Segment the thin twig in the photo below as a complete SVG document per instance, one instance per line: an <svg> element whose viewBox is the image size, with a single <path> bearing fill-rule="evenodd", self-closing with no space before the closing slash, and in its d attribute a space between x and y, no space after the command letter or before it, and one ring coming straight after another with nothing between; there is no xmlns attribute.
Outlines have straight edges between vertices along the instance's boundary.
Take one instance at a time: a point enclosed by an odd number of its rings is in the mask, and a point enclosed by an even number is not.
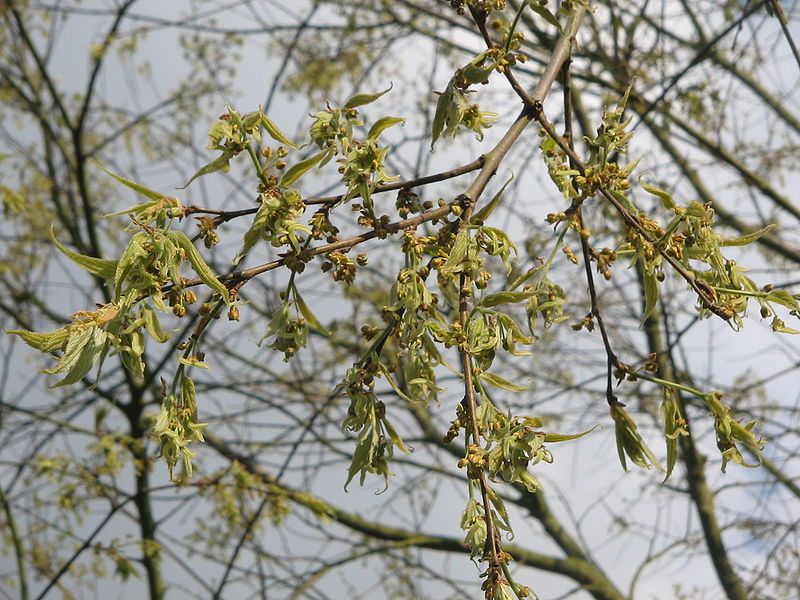
<svg viewBox="0 0 800 600"><path fill-rule="evenodd" d="M597 323L602 339L607 359L607 371L606 400L610 406L620 404L613 390L613 370L621 368L618 359L611 346L609 338L600 309L591 264L591 249L588 238L589 233L585 225L580 204L577 200L573 203L578 224L581 247L591 306L591 315ZM570 73L570 61L566 61L562 71L565 129L564 138L568 146L574 151L574 135L572 125L572 93ZM570 156L569 160L571 169L575 169L574 161Z"/></svg>

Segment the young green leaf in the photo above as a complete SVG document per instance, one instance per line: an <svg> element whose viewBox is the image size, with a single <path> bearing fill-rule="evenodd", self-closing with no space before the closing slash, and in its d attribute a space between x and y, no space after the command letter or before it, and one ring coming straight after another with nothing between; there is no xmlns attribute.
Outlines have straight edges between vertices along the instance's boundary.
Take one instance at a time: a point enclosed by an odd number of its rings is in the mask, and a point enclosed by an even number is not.
<svg viewBox="0 0 800 600"><path fill-rule="evenodd" d="M143 317L145 325L147 331L154 340L159 343L164 343L170 339L170 332L164 332L161 326L157 316L150 306L145 306L143 310Z"/></svg>
<svg viewBox="0 0 800 600"><path fill-rule="evenodd" d="M797 297L793 295L786 289L776 288L769 291L765 297L765 300L779 304L788 308L791 310L800 310L800 304Z"/></svg>
<svg viewBox="0 0 800 600"><path fill-rule="evenodd" d="M678 455L678 437L681 435L689 435L685 425L685 420L683 417L677 397L677 393L672 387L664 387L664 398L661 405L661 413L664 423L667 457L666 475L665 480L669 478L677 461Z"/></svg>
<svg viewBox="0 0 800 600"><path fill-rule="evenodd" d="M508 391L519 392L525 391L529 388L525 386L520 386L515 384L500 376L487 372L481 372L479 378L494 386Z"/></svg>
<svg viewBox="0 0 800 600"><path fill-rule="evenodd" d="M230 169L230 161L233 156L232 152L226 150L219 156L206 165L199 169L183 186L179 186L179 189L183 189L187 187L196 179L202 176L218 171L228 172Z"/></svg>
<svg viewBox="0 0 800 600"><path fill-rule="evenodd" d="M269 118L262 114L261 119L261 124L266 132L276 141L284 145L295 149L299 147L289 139Z"/></svg>
<svg viewBox="0 0 800 600"><path fill-rule="evenodd" d="M528 5L533 11L545 19L550 24L556 27L560 33L562 31L562 27L554 15L545 7L543 3L540 3L536 0L529 0Z"/></svg>
<svg viewBox="0 0 800 600"><path fill-rule="evenodd" d="M367 135L367 139L376 141L383 131L393 126L401 123L405 123L406 119L397 117L392 117L388 116L380 119L373 124Z"/></svg>
<svg viewBox="0 0 800 600"><path fill-rule="evenodd" d="M118 260L102 259L88 256L73 251L59 243L54 234L54 229L51 225L50 236L55 246L64 254L79 266L85 270L104 279L111 279L115 276Z"/></svg>
<svg viewBox="0 0 800 600"><path fill-rule="evenodd" d="M17 335L28 345L42 352L51 352L63 348L70 336L70 331L68 327L63 327L53 331L41 333L23 330L9 330L5 333Z"/></svg>
<svg viewBox="0 0 800 600"><path fill-rule="evenodd" d="M636 424L620 403L610 406L610 412L615 424L615 434L619 459L624 470L627 471L626 456L632 460L637 466L648 469L652 466L663 472L663 468L638 431Z"/></svg>
<svg viewBox="0 0 800 600"><path fill-rule="evenodd" d="M511 176L501 188L484 207L472 216L470 223L480 224L484 223L499 204L502 198L502 196L509 184L513 181L514 177L513 172Z"/></svg>
<svg viewBox="0 0 800 600"><path fill-rule="evenodd" d="M411 454L412 450L407 446L390 422L383 417L382 422L390 438L395 446L399 449L406 454Z"/></svg>
<svg viewBox="0 0 800 600"><path fill-rule="evenodd" d="M291 186L307 172L312 168L317 165L326 154L327 152L323 151L297 163L284 172L279 181L279 185L284 188Z"/></svg>
<svg viewBox="0 0 800 600"><path fill-rule="evenodd" d="M60 373L69 371L78 361L84 348L92 342L94 331L97 327L89 326L77 328L75 327L70 328L70 335L64 350L55 367L49 369L45 369L43 372L50 374Z"/></svg>
<svg viewBox="0 0 800 600"><path fill-rule="evenodd" d="M658 291L658 280L655 272L649 272L645 271L643 277L643 283L645 298L645 305L641 322L642 324L652 315L656 308L659 294Z"/></svg>
<svg viewBox="0 0 800 600"><path fill-rule="evenodd" d="M309 327L321 333L322 335L329 336L330 332L320 323L304 301L297 290L295 288L294 295L296 305Z"/></svg>
<svg viewBox="0 0 800 600"><path fill-rule="evenodd" d="M529 299L537 295L537 291L533 290L531 291L525 291L515 292L509 291L499 292L485 296L480 302L480 306L488 308L503 304L511 304L521 302Z"/></svg>
<svg viewBox="0 0 800 600"><path fill-rule="evenodd" d="M67 371L67 375L60 381L51 387L60 387L76 383L89 372L103 352L107 338L107 333L97 326L87 328L76 335L76 344L70 349L71 339L68 343L64 355L55 368L43 370L47 373L58 373Z"/></svg>
<svg viewBox="0 0 800 600"><path fill-rule="evenodd" d="M439 269L440 273L451 273L459 265L466 256L469 250L470 236L469 232L466 228L462 228L458 233L454 241L447 259L444 265Z"/></svg>
<svg viewBox="0 0 800 600"><path fill-rule="evenodd" d="M776 224L770 224L759 230L739 237L726 239L722 240L721 245L725 247L734 246L743 246L754 242L777 227Z"/></svg>
<svg viewBox="0 0 800 600"><path fill-rule="evenodd" d="M123 283L136 262L141 259L147 257L149 253L147 247L150 237L148 233L141 231L132 236L126 249L118 261L114 276L115 292L115 298L119 298L121 293Z"/></svg>
<svg viewBox="0 0 800 600"><path fill-rule="evenodd" d="M435 113L432 122L432 133L431 150L443 131L446 123L447 117L454 103L454 99L451 87L449 85L445 92L439 93Z"/></svg>
<svg viewBox="0 0 800 600"><path fill-rule="evenodd" d="M103 168L106 173L120 183L151 200L158 201L165 197L165 195L125 178L115 174Z"/></svg>
<svg viewBox="0 0 800 600"><path fill-rule="evenodd" d="M640 176L639 182L643 189L650 194L659 198L664 206L667 210L672 210L676 207L676 203L670 194L666 191L655 186L643 182Z"/></svg>
<svg viewBox="0 0 800 600"><path fill-rule="evenodd" d="M270 209L263 201L255 215L250 227L244 235L242 247L235 257L232 262L234 265L238 265L241 261L249 252L262 236L266 224L270 215Z"/></svg>
<svg viewBox="0 0 800 600"><path fill-rule="evenodd" d="M800 330L795 329L787 326L783 320L777 317L774 317L771 323L771 329L775 332L779 333L796 334L800 334Z"/></svg>
<svg viewBox="0 0 800 600"><path fill-rule="evenodd" d="M600 425L595 425L589 429L579 433L573 434L548 433L544 433L544 442L549 443L554 443L575 440L587 435L596 429Z"/></svg>
<svg viewBox="0 0 800 600"><path fill-rule="evenodd" d="M192 356L186 357L182 356L177 359L179 363L189 367L195 367L205 369L209 369L208 364L202 361L196 356Z"/></svg>
<svg viewBox="0 0 800 600"><path fill-rule="evenodd" d="M373 436L367 435L360 436L353 454L351 464L348 470L347 478L344 487L346 492L349 484L357 473L362 472L362 484L363 482L363 475L369 467L371 463L371 457L374 453L376 440L373 440Z"/></svg>
<svg viewBox="0 0 800 600"><path fill-rule="evenodd" d="M230 301L227 287L219 280L207 264L192 242L183 232L178 231L174 231L167 234L175 244L186 252L187 257L196 273L203 282L220 295L228 305Z"/></svg>
<svg viewBox="0 0 800 600"><path fill-rule="evenodd" d="M502 522L501 524L506 531L510 531L510 522L506 507L501 497L497 494L493 488L487 486L487 495L490 501L495 508L496 511Z"/></svg>
<svg viewBox="0 0 800 600"><path fill-rule="evenodd" d="M386 90L373 94L359 94L352 97L344 104L343 108L348 109L354 108L372 103L373 102L381 97L392 89L393 85L391 84Z"/></svg>

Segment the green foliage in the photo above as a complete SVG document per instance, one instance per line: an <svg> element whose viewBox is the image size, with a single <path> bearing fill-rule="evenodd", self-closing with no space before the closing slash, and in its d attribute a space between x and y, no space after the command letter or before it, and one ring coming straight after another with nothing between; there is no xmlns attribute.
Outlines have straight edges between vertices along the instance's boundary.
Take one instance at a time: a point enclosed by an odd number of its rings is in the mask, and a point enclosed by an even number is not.
<svg viewBox="0 0 800 600"><path fill-rule="evenodd" d="M345 489L355 476L359 473L362 486L369 472L383 477L388 487L388 478L391 473L389 466L395 447L405 453L411 452L387 418L385 404L376 397L374 389L375 385L375 378L380 376L382 369L376 355L369 355L361 369L357 366L349 370L344 382L345 390L350 400L347 416L342 424L342 428L359 434L345 484Z"/></svg>
<svg viewBox="0 0 800 600"><path fill-rule="evenodd" d="M470 102L468 96L471 85L488 83L488 79L495 66L489 58L488 53L484 52L475 57L464 67L456 71L443 93L439 93L435 114L432 123L432 134L431 149L440 136L454 137L461 127L472 130L476 135L477 139L482 140L484 129L490 127L497 117L497 113L480 110L479 105Z"/></svg>
<svg viewBox="0 0 800 600"><path fill-rule="evenodd" d="M654 466L662 472L663 468L640 434L636 424L624 408L621 403L613 403L610 407L611 415L615 425L615 431L618 454L621 465L627 472L627 464L626 457L639 467L648 469Z"/></svg>
<svg viewBox="0 0 800 600"><path fill-rule="evenodd" d="M502 533L513 535L512 523L496 485L503 482L535 494L544 488L534 471L555 459L548 445L588 435L546 430L543 418L502 409L505 398L530 388L507 364L534 353L544 331L564 324L572 306L589 303L592 309L571 329L600 330L608 367L606 396L621 464L674 473L680 437L689 435L682 395L698 397L712 420L724 472L730 462L750 467L741 451L760 456L763 444L756 421L740 422L717 391L703 391L660 372L653 356L638 370L621 363L606 331L590 264L607 280L612 279L617 259L626 256L641 278L643 327L654 321L661 304L662 284L672 272L696 293L699 316L718 315L739 330L753 298L775 332L799 333L783 320L800 316L799 298L784 289L757 285L722 249L752 244L771 232L771 226L736 238L719 234L713 207L696 201L678 202L667 190L639 181L642 190L659 201L657 207L641 204L630 180L639 162L619 163L633 136L625 110L632 92L628 87L613 109L603 111L595 135L583 138L589 156L581 161L568 136L555 134L539 103L526 102L523 118L539 121L540 155L556 190L570 205L545 219L555 227L547 261L521 259L509 231L491 222L512 180L507 180L488 202L480 201L488 180L496 173L510 145L499 145L481 157L481 170L465 193L452 200L423 200L416 191L422 180L397 181L387 165L392 145L382 145L381 137L406 119L386 114L367 124L359 111L389 94L392 86L378 93L357 93L339 107L330 105L315 114L304 139L293 142L260 110L241 114L231 107L209 128L209 147L216 155L187 181L230 169L231 160L245 153L252 164L251 192L258 205L238 211L218 211L191 206L112 173L108 175L146 200L110 216L127 215L131 222L124 250L115 258L92 257L66 247L51 234L53 245L82 269L109 284L109 301L93 310L75 313L68 324L49 332L9 331L37 350L55 355L55 364L43 372L60 376L57 387L78 383L113 352L138 385L146 380L145 344L168 342L158 313L198 317L177 345L172 383L162 382L159 413L145 418L172 480L186 483L193 474L194 442L205 442L192 368L206 368L203 333L225 306L230 320L239 321L238 291L260 274L282 268L288 281L261 339L288 362L309 345L310 336L339 336L337 327L323 325L298 291L304 271L315 263L352 294L357 273L370 262L367 253L350 254L357 245L399 234L402 266L386 274L392 284L374 295L376 313L365 317L360 338L341 343L360 358L347 372L340 387L349 403L340 428L355 438L344 486L376 474L388 486L395 452L412 453L397 407L413 410L439 401L445 369L456 371L463 393L443 442L450 444L463 435L463 452L457 466L464 469L469 497L460 521L471 558L486 562L486 598L524 597L528 592L514 581L508 569L510 556L502 550ZM512 23L488 13L505 9L505 1L452 2L460 10L470 9L483 36L487 22L502 38L454 73L437 101L431 123L430 146L467 128L480 140L499 115L471 102L472 94L496 72L508 77L526 57L517 27L528 8L554 32L564 33L580 2L562 3L554 12L543 2L521 2ZM217 482L202 482L229 529L246 527L240 509L258 494L267 496L269 517L278 524L288 513L289 494L236 462ZM622 384L660 386L666 470L646 442L635 420L614 394L612 375ZM241 216L251 218L231 260L237 266L264 240L276 257L270 263L218 277L194 242L202 237L207 248L220 241L221 225ZM577 265L581 259L567 244L567 236L577 236L586 268L589 297L580 294L585 286L563 287L550 271L558 255ZM340 175L341 193L331 199L310 199L303 195L313 174L327 167ZM93 451L102 474L113 475L122 468L115 436L100 432ZM72 510L79 504L77 483L59 481L59 505ZM123 581L137 571L113 544L106 553ZM202 213L194 240L177 227L180 219ZM390 204L378 209L375 198L390 189L399 189L392 217ZM332 514L332 509L307 497L301 501L320 517ZM584 218L610 238L609 247L595 248L596 237ZM211 298L193 314L198 288ZM3 188L4 208L17 211L18 206ZM602 218L582 209L603 202ZM349 220L337 209L346 203L357 216ZM345 239L336 225L342 220L352 236ZM454 176L444 172L427 181L441 181ZM187 261L197 278L184 277Z"/></svg>
<svg viewBox="0 0 800 600"><path fill-rule="evenodd" d="M183 468L183 472L179 480L185 480L192 476L192 459L196 454L188 447L193 441L204 442L202 430L207 424L198 422L198 416L195 385L193 380L185 374L184 364L178 370L169 392L164 391L161 408L152 427L152 435L159 442L161 455L167 464L171 480L174 480L174 468L180 462Z"/></svg>

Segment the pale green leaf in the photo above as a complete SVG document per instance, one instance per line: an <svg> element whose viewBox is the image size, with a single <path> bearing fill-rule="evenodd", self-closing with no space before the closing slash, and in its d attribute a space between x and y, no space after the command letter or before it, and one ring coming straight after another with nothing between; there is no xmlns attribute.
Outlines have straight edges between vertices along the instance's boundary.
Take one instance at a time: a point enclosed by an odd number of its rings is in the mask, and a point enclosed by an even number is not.
<svg viewBox="0 0 800 600"><path fill-rule="evenodd" d="M179 189L184 189L196 179L202 176L219 171L227 172L230 168L230 161L233 156L232 152L226 150L219 156L206 165L199 169L184 185L179 187Z"/></svg>
<svg viewBox="0 0 800 600"><path fill-rule="evenodd" d="M295 149L299 147L287 137L266 115L261 115L261 123L268 135L281 144Z"/></svg>
<svg viewBox="0 0 800 600"><path fill-rule="evenodd" d="M494 507L498 515L502 521L502 524L507 531L510 531L510 522L507 510L501 497L497 494L493 488L487 486L487 495L491 503Z"/></svg>
<svg viewBox="0 0 800 600"><path fill-rule="evenodd" d="M317 319L300 295L298 291L295 288L294 295L297 308L303 316L308 326L317 331L323 335L328 336L331 334Z"/></svg>
<svg viewBox="0 0 800 600"><path fill-rule="evenodd" d="M450 273L461 263L466 256L469 248L470 238L469 232L466 228L462 228L458 233L446 261L444 265L439 269L441 273Z"/></svg>
<svg viewBox="0 0 800 600"><path fill-rule="evenodd" d="M539 3L535 0L528 1L528 6L536 13L542 17L550 24L554 26L561 32L562 30L561 25L553 14L546 7Z"/></svg>
<svg viewBox="0 0 800 600"><path fill-rule="evenodd" d="M480 224L484 223L499 204L505 191L508 186L514 179L513 173L511 176L501 188L484 207L472 216L470 222L473 223Z"/></svg>
<svg viewBox="0 0 800 600"><path fill-rule="evenodd" d="M349 484L357 473L366 471L371 462L370 458L375 450L372 437L367 435L362 435L359 439L353 454L351 464L348 470L347 478L344 487L346 492Z"/></svg>
<svg viewBox="0 0 800 600"><path fill-rule="evenodd" d="M481 380L485 381L494 386L508 391L519 392L525 391L529 388L525 386L519 386L498 375L487 372L482 372L479 376Z"/></svg>
<svg viewBox="0 0 800 600"><path fill-rule="evenodd" d="M524 291L516 292L508 291L500 292L488 295L480 301L480 306L485 307L492 307L503 304L511 304L521 302L529 299L538 293L534 290L532 291Z"/></svg>
<svg viewBox="0 0 800 600"><path fill-rule="evenodd" d="M285 188L291 186L307 172L312 168L318 164L327 153L327 151L323 151L293 165L283 173L279 181L279 186Z"/></svg>
<svg viewBox="0 0 800 600"><path fill-rule="evenodd" d="M787 290L778 288L770 290L765 297L765 301L774 302L792 310L800 310L800 305L798 302L798 298L793 295Z"/></svg>
<svg viewBox="0 0 800 600"><path fill-rule="evenodd" d="M642 324L652 315L656 308L659 295L658 290L658 281L655 272L644 272L643 279L643 283L645 298L645 305L641 322Z"/></svg>
<svg viewBox="0 0 800 600"><path fill-rule="evenodd" d="M372 103L373 102L378 99L391 90L393 86L391 84L386 90L373 94L358 94L352 97L344 104L343 108L348 109L354 108Z"/></svg>
<svg viewBox="0 0 800 600"><path fill-rule="evenodd" d="M150 238L148 233L142 231L133 235L126 249L118 261L114 277L115 289L115 296L119 298L124 281L135 263L141 259L148 256L148 250L146 245Z"/></svg>
<svg viewBox="0 0 800 600"><path fill-rule="evenodd" d="M392 117L388 116L380 119L373 124L367 135L367 139L376 141L383 131L393 126L401 123L405 123L406 119L397 117Z"/></svg>
<svg viewBox="0 0 800 600"><path fill-rule="evenodd" d="M68 340L70 336L70 331L66 326L53 331L41 333L23 330L10 330L5 333L17 335L27 344L32 347L43 352L51 352L55 350L61 349Z"/></svg>
<svg viewBox="0 0 800 600"><path fill-rule="evenodd" d="M739 237L726 239L722 240L721 245L726 247L733 246L742 246L747 245L756 241L764 235L776 228L776 224L770 224L759 230Z"/></svg>
<svg viewBox="0 0 800 600"><path fill-rule="evenodd" d="M166 196L165 195L125 178L115 174L103 168L104 171L110 176L127 187L144 196L154 201L159 201Z"/></svg>
<svg viewBox="0 0 800 600"><path fill-rule="evenodd" d="M89 329L89 339L83 346L76 358L72 363L66 377L52 387L59 387L73 384L81 380L91 369L103 352L107 337L107 333L98 327L93 327Z"/></svg>
<svg viewBox="0 0 800 600"><path fill-rule="evenodd" d="M689 435L688 431L685 427L685 420L681 412L677 397L677 393L673 388L664 387L664 398L660 407L662 418L664 422L664 427L666 447L666 473L665 480L669 478L677 462L678 454L678 437L681 435Z"/></svg>
<svg viewBox="0 0 800 600"><path fill-rule="evenodd" d="M55 367L42 371L48 374L53 374L67 372L77 363L84 348L89 344L93 338L94 326L87 326L83 327L74 327L70 329L70 335L62 355L59 359Z"/></svg>
<svg viewBox="0 0 800 600"><path fill-rule="evenodd" d="M771 328L774 332L792 334L800 334L799 330L786 326L785 322L778 317L774 317L771 324Z"/></svg>
<svg viewBox="0 0 800 600"><path fill-rule="evenodd" d="M246 256L261 237L263 233L270 214L270 210L266 203L262 202L259 207L248 231L244 234L242 247L233 260L233 265L238 265L245 256Z"/></svg>
<svg viewBox="0 0 800 600"><path fill-rule="evenodd" d="M79 266L85 270L104 279L112 279L115 275L118 261L114 260L97 258L81 254L71 250L59 243L54 234L54 228L51 227L50 234L54 245L64 254Z"/></svg>
<svg viewBox="0 0 800 600"><path fill-rule="evenodd" d="M198 276L203 282L220 295L225 302L229 304L230 300L227 287L219 280L208 265L192 242L183 232L178 231L174 231L167 234L174 243L186 252L187 257Z"/></svg>
<svg viewBox="0 0 800 600"><path fill-rule="evenodd" d="M449 85L447 90L439 95L434 116L432 122L432 133L431 150L442 133L446 123L447 116L451 109L451 106L454 102L453 94Z"/></svg>
<svg viewBox="0 0 800 600"><path fill-rule="evenodd" d="M178 363L191 367L195 367L205 369L209 369L208 365L195 356L191 356L187 357L182 356L178 358Z"/></svg>
<svg viewBox="0 0 800 600"><path fill-rule="evenodd" d="M384 418L382 422L390 438L395 446L399 449L406 454L411 454L411 450L405 443L392 425L388 420Z"/></svg>
<svg viewBox="0 0 800 600"><path fill-rule="evenodd" d="M578 439L587 435L596 429L600 425L596 425L591 428L579 433L573 434L549 433L544 433L544 441L547 443L554 443L568 441Z"/></svg>
<svg viewBox="0 0 800 600"><path fill-rule="evenodd" d="M184 406L188 408L194 408L196 405L196 394L195 385L192 379L187 376L181 378L180 386L181 388L181 394Z"/></svg>
<svg viewBox="0 0 800 600"><path fill-rule="evenodd" d="M671 195L666 191L655 186L643 182L641 177L639 179L639 183L646 192L659 198L666 209L672 210L677 206Z"/></svg>
<svg viewBox="0 0 800 600"><path fill-rule="evenodd" d="M146 329L152 338L159 343L164 343L169 340L170 336L169 332L164 332L161 326L157 316L150 306L146 306L143 310L143 316Z"/></svg>

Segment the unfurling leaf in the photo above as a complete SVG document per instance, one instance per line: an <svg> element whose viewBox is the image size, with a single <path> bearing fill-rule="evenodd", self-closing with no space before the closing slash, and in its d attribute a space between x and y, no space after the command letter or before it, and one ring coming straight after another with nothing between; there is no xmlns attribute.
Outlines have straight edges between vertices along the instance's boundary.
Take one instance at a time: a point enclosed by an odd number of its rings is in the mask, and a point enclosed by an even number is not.
<svg viewBox="0 0 800 600"><path fill-rule="evenodd" d="M526 2L530 9L545 19L550 24L556 27L560 33L562 32L562 28L556 17L544 6L545 2L538 2L534 0Z"/></svg>
<svg viewBox="0 0 800 600"><path fill-rule="evenodd" d="M294 143L265 115L261 114L261 124L266 132L276 141L284 145L295 149L299 147Z"/></svg>
<svg viewBox="0 0 800 600"><path fill-rule="evenodd" d="M344 104L343 108L347 109L354 108L372 103L373 102L381 97L392 89L393 85L391 84L386 90L373 94L359 94L352 97Z"/></svg>
<svg viewBox="0 0 800 600"><path fill-rule="evenodd" d="M301 161L295 164L286 171L281 177L279 183L280 187L288 187L292 185L298 180L307 172L319 163L326 153L325 150Z"/></svg>
<svg viewBox="0 0 800 600"><path fill-rule="evenodd" d="M525 386L520 386L515 384L500 376L487 372L481 372L479 378L494 386L508 391L519 392L525 391L529 388Z"/></svg>
<svg viewBox="0 0 800 600"><path fill-rule="evenodd" d="M641 321L642 325L652 315L656 308L659 296L658 287L658 281L656 273L645 271L643 275L643 285L645 297L645 305Z"/></svg>
<svg viewBox="0 0 800 600"><path fill-rule="evenodd" d="M503 304L512 304L528 300L538 293L534 290L526 291L513 292L511 291L499 292L485 296L480 302L480 306L488 308Z"/></svg>
<svg viewBox="0 0 800 600"><path fill-rule="evenodd" d="M227 304L230 304L230 300L227 287L219 280L207 264L197 249L192 242L183 232L178 231L174 231L167 234L177 246L184 250L190 263L200 279L213 290L218 293Z"/></svg>
<svg viewBox="0 0 800 600"><path fill-rule="evenodd" d="M672 210L677 206L672 196L667 191L652 185L644 183L640 176L639 182L643 189L650 194L659 198L664 206L667 210Z"/></svg>
<svg viewBox="0 0 800 600"><path fill-rule="evenodd" d="M144 196L151 200L158 201L165 197L165 195L150 189L135 182L115 174L105 169L103 169L107 174L122 184L131 189L139 194Z"/></svg>
<svg viewBox="0 0 800 600"><path fill-rule="evenodd" d="M348 472L346 481L344 485L345 492L350 483L357 473L361 473L361 480L362 486L366 474L371 462L371 455L374 454L374 450L377 440L373 440L372 436L362 435L357 443Z"/></svg>
<svg viewBox="0 0 800 600"><path fill-rule="evenodd" d="M229 151L224 151L222 155L219 156L206 165L199 169L183 186L179 186L179 189L183 189L187 187L196 179L202 176L218 171L228 172L230 169L230 161L233 156L233 153Z"/></svg>
<svg viewBox="0 0 800 600"><path fill-rule="evenodd" d="M470 233L466 228L462 228L457 234L449 253L447 260L444 265L438 271L443 274L449 274L456 271L455 270L461 263L468 253L470 242Z"/></svg>
<svg viewBox="0 0 800 600"><path fill-rule="evenodd" d="M792 310L800 310L800 301L786 289L777 288L769 291L765 297L765 300L769 302L774 302Z"/></svg>
<svg viewBox="0 0 800 600"><path fill-rule="evenodd" d="M373 124L367 135L367 139L377 140L381 133L387 129L393 126L401 123L405 123L406 119L397 117L391 117L387 116L380 119Z"/></svg>
<svg viewBox="0 0 800 600"><path fill-rule="evenodd" d="M432 133L431 150L444 130L448 114L451 108L454 103L452 91L449 86L446 91L440 94L438 98L435 113L432 122Z"/></svg>
<svg viewBox="0 0 800 600"><path fill-rule="evenodd" d="M297 308L303 316L308 326L313 329L326 336L330 336L330 332L320 323L302 298L295 288L294 297Z"/></svg>
<svg viewBox="0 0 800 600"><path fill-rule="evenodd" d="M596 425L589 429L579 433L573 434L548 433L544 433L544 443L554 443L575 440L587 435L596 429L600 425Z"/></svg>
<svg viewBox="0 0 800 600"><path fill-rule="evenodd" d="M97 258L85 255L75 252L64 246L56 239L53 226L50 231L51 239L57 248L64 254L79 266L85 270L104 279L112 279L115 275L118 261L114 260Z"/></svg>
<svg viewBox="0 0 800 600"><path fill-rule="evenodd" d="M514 179L513 173L511 176L501 188L484 207L472 216L470 222L479 225L484 223L499 204L505 191L508 186Z"/></svg>
<svg viewBox="0 0 800 600"><path fill-rule="evenodd" d="M118 261L114 276L115 294L115 298L120 298L123 283L137 262L149 255L148 244L151 236L144 230L133 235L126 249Z"/></svg>
<svg viewBox="0 0 800 600"><path fill-rule="evenodd" d="M44 352L51 352L63 348L70 335L69 327L63 327L53 331L41 333L23 330L9 330L5 333L17 335L27 344L35 349Z"/></svg>
<svg viewBox="0 0 800 600"><path fill-rule="evenodd" d="M231 264L238 265L241 261L250 251L262 236L266 224L271 213L269 206L262 200L262 201L247 232L244 234L242 247L233 260Z"/></svg>
<svg viewBox="0 0 800 600"><path fill-rule="evenodd" d="M682 414L676 391L672 388L668 386L664 388L664 397L661 407L661 412L664 423L667 455L666 479L669 478L677 461L678 453L678 437L681 435L689 435L686 426L686 422Z"/></svg>
<svg viewBox="0 0 800 600"><path fill-rule="evenodd" d="M775 224L770 224L765 227L757 231L735 238L723 239L721 242L721 246L743 246L754 242L777 227Z"/></svg>
<svg viewBox="0 0 800 600"><path fill-rule="evenodd" d="M619 459L624 470L628 471L626 456L632 460L638 467L650 469L653 465L660 471L665 471L639 433L635 423L625 410L622 404L616 403L610 406L611 415L615 423L615 429L616 441Z"/></svg>
<svg viewBox="0 0 800 600"><path fill-rule="evenodd" d="M88 373L104 352L108 334L97 325L73 327L70 328L70 336L63 353L55 367L42 371L49 374L66 373L66 377L51 387L59 387L76 383Z"/></svg>
<svg viewBox="0 0 800 600"><path fill-rule="evenodd" d="M388 420L384 418L382 422L385 429L393 443L396 447L406 454L411 454L412 450L406 444L402 439L392 424Z"/></svg>

